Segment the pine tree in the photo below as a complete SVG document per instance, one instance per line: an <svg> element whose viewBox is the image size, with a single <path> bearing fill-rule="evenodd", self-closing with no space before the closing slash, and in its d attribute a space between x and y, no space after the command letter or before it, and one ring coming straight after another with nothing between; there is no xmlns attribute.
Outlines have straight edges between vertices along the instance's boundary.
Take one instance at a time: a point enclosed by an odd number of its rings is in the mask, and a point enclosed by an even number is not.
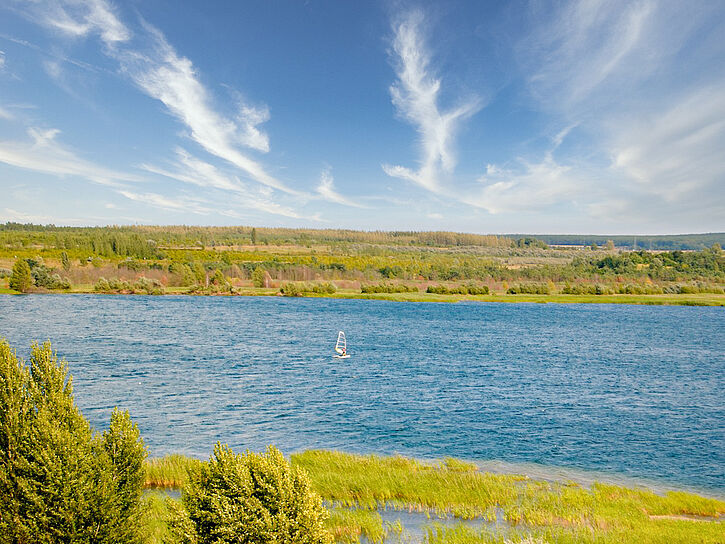
<svg viewBox="0 0 725 544"><path fill-rule="evenodd" d="M9 283L10 288L20 292L27 292L32 285L32 279L31 270L26 260L22 259L18 259L14 265Z"/></svg>

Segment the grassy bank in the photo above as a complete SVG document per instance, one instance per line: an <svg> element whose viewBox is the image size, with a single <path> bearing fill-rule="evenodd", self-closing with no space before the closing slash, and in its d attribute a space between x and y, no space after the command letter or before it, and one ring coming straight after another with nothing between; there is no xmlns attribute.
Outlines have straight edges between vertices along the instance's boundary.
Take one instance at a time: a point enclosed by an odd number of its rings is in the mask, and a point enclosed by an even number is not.
<svg viewBox="0 0 725 544"><path fill-rule="evenodd" d="M602 303L608 304L660 305L705 306L725 306L725 294L709 293L677 294L653 294L649 295L627 294L599 295L551 294L538 295L532 294L515 294L463 295L456 294L446 295L422 292L392 293L362 293L358 290L348 289L340 289L334 293L326 294L304 292L300 297L350 299L381 300L405 302L449 302L472 301L506 303L539 303L584 304ZM279 290L267 288L241 287L228 291L210 294L218 296L279 296ZM98 294L91 285L75 285L70 290L56 291L45 291L41 294L49 292L63 294ZM186 287L167 287L163 289L163 295L204 295L209 293L203 292L192 292ZM10 289L0 287L0 294L20 294Z"/></svg>
<svg viewBox="0 0 725 544"><path fill-rule="evenodd" d="M372 542L395 541L405 536L405 528L399 523L385 523L378 512L382 508L421 512L425 517L450 517L480 522L476 525L439 526L431 519L424 529L424 541L431 544L518 542L528 537L530 542L599 543L647 542L678 543L722 543L725 539L725 502L675 490L660 495L649 490L598 483L586 488L571 482L554 482L534 480L522 475L480 472L474 464L451 459L431 463L400 457L361 456L331 451L317 450L292 455L291 463L307 470L315 489L332 508L328 527L338 543L359 542L362 535ZM177 487L183 484L187 469L200 462L179 455L147 462L147 486L163 485ZM163 505L155 494L147 498L150 505L149 530L158 535L163 533Z"/></svg>

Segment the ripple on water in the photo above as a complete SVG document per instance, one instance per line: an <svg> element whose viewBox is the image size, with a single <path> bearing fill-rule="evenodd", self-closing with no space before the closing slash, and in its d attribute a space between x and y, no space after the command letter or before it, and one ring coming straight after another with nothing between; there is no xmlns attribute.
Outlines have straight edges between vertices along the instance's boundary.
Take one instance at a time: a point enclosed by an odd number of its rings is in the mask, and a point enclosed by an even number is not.
<svg viewBox="0 0 725 544"><path fill-rule="evenodd" d="M55 349L70 362L77 402L97 429L106 427L113 405L130 410L153 455L177 452L206 457L217 439L235 448L261 450L270 442L289 452L318 447L432 458L446 456L563 466L722 492L725 487L725 312L720 308L589 305L459 303L455 304L400 303L351 300L228 297L50 296L0 297L0 332L25 356L31 340L51 338ZM342 361L329 357L339 329L346 330L352 358Z"/></svg>

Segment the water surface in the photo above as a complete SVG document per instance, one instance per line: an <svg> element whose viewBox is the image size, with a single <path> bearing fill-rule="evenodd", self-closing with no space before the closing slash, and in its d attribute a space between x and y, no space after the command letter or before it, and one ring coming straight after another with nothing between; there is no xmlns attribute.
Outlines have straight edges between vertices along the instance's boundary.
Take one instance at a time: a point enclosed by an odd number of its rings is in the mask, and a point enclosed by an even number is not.
<svg viewBox="0 0 725 544"><path fill-rule="evenodd" d="M287 453L312 448L333 448L356 452L397 453L425 458L453 456L474 460L501 460L507 463L534 463L624 475L722 493L725 488L725 312L722 308L587 305L466 303L450 304L266 297L159 297L91 295L47 295L39 296L0 296L0 331L24 357L32 340L52 339L54 348L69 361L74 380L76 401L96 428L105 428L114 405L130 410L153 456L177 452L206 458L218 439L237 449L260 450L272 442ZM351 359L341 360L330 357L339 328L346 332Z"/></svg>

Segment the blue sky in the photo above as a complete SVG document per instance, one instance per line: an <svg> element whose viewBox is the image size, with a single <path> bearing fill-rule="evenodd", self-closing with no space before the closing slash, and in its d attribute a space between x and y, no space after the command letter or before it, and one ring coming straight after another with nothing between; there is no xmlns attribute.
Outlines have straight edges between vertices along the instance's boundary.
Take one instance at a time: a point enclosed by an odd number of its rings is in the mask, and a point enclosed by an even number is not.
<svg viewBox="0 0 725 544"><path fill-rule="evenodd" d="M706 1L417 2L279 1L184 2L168 0L9 0L0 4L0 220L74 225L147 224L251 225L332 228L600 234L705 232L725 229L725 3Z"/></svg>

